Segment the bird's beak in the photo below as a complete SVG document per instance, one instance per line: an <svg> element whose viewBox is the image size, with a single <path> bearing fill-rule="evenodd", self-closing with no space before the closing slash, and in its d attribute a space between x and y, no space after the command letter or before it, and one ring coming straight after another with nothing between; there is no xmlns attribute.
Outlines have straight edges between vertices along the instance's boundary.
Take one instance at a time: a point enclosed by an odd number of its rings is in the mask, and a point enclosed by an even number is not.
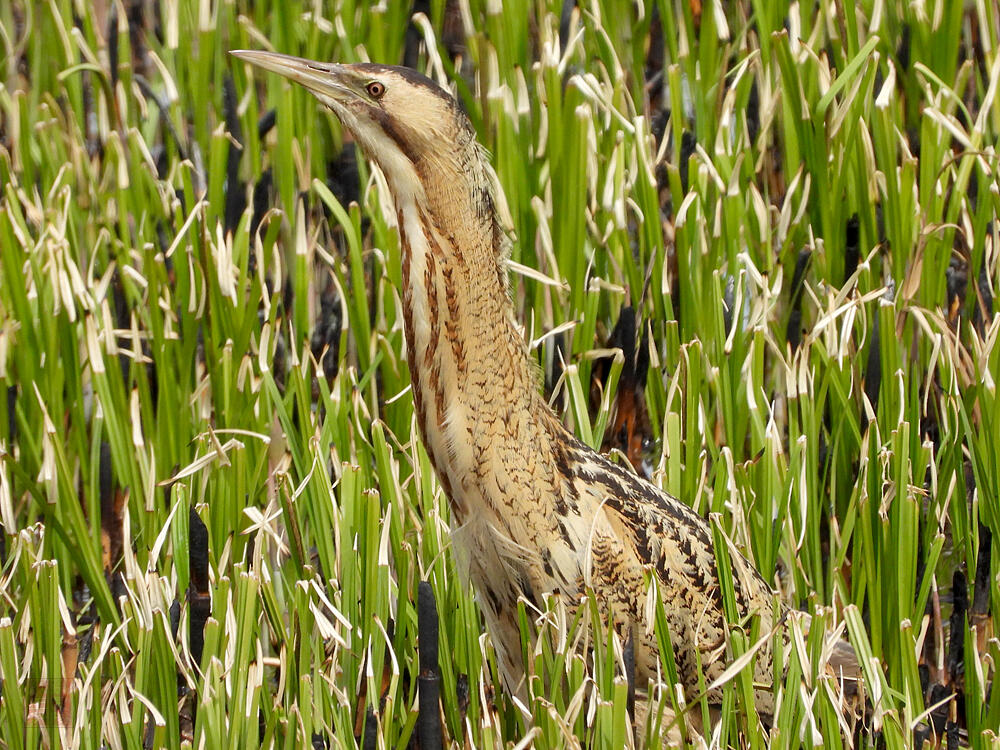
<svg viewBox="0 0 1000 750"><path fill-rule="evenodd" d="M360 93L352 86L344 66L334 63L322 63L287 55L265 51L234 50L229 53L244 61L268 71L276 73L303 86L323 101L343 102L360 97Z"/></svg>

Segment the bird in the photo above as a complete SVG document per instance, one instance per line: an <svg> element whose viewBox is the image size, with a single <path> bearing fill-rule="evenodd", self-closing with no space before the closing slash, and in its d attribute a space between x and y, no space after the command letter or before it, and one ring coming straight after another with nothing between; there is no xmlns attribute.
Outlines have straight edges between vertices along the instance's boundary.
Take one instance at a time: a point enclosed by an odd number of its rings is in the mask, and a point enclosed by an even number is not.
<svg viewBox="0 0 1000 750"><path fill-rule="evenodd" d="M689 700L703 693L711 704L721 700L722 688L715 684L732 662L727 635L738 624L727 621L711 526L693 508L580 442L564 425L541 394L538 372L515 320L507 269L510 242L498 214L498 191L486 153L457 100L436 82L409 68L369 63L327 64L267 51L232 51L241 60L303 86L336 115L369 160L380 168L392 197L401 245L402 312L414 411L420 436L450 508L452 542L470 577L507 691L523 692L525 673L517 615L520 600L542 611L546 595L560 596L573 607L591 592L604 618L634 649L636 685L646 685L659 674L659 649L654 631L646 625L649 575L654 576L669 628L677 675ZM753 669L754 697L760 715L774 712L774 634L786 615L771 586L741 552L729 551L739 625L756 617L759 640Z"/></svg>

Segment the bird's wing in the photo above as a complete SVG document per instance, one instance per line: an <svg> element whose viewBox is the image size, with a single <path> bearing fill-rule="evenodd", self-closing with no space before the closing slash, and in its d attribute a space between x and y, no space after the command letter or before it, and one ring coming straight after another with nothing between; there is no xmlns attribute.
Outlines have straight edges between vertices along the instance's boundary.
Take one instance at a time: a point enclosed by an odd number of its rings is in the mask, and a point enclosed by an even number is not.
<svg viewBox="0 0 1000 750"><path fill-rule="evenodd" d="M577 468L578 486L594 493L599 509L594 523L595 533L590 547L592 558L591 580L596 593L616 609L614 619L643 625L648 654L644 657L650 676L655 672L657 655L651 623L647 623L645 574L648 569L655 574L675 653L679 676L690 689L697 684L698 662L708 682L720 676L727 664L727 629L714 547L708 522L689 507L623 468L591 453ZM767 634L775 623L773 594L769 586L743 555L734 549L730 553L739 617L759 616L759 634ZM772 657L770 644L759 650L755 667L755 680L770 683ZM643 658L637 650L636 665L641 679Z"/></svg>

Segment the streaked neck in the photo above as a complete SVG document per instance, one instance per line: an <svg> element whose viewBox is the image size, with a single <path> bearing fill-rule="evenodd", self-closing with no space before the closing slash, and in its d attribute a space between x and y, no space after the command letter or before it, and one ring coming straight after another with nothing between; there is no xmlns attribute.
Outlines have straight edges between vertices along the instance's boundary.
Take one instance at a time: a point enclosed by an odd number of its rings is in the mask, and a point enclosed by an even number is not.
<svg viewBox="0 0 1000 750"><path fill-rule="evenodd" d="M457 515L463 516L478 493L465 485L491 471L490 463L509 431L503 426L513 420L522 425L529 420L540 399L523 340L514 326L506 285L506 271L497 256L497 231L492 206L473 206L474 187L459 185L451 188L452 202L424 208L413 201L400 202L397 213L402 246L403 311L415 411L426 448ZM523 433L511 435L511 440L524 439Z"/></svg>

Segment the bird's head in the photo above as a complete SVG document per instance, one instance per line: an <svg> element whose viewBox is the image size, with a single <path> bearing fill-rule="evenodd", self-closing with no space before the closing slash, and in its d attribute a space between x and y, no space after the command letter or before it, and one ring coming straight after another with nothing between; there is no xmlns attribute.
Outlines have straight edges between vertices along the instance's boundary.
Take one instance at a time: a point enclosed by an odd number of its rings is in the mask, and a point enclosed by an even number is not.
<svg viewBox="0 0 1000 750"><path fill-rule="evenodd" d="M423 192L423 180L432 176L447 181L449 172L460 174L478 161L479 153L471 127L454 98L430 79L408 68L365 63L349 64L322 63L270 52L238 50L231 53L242 60L301 84L332 110L368 156L382 169L397 199L405 198L408 192L417 197Z"/></svg>

